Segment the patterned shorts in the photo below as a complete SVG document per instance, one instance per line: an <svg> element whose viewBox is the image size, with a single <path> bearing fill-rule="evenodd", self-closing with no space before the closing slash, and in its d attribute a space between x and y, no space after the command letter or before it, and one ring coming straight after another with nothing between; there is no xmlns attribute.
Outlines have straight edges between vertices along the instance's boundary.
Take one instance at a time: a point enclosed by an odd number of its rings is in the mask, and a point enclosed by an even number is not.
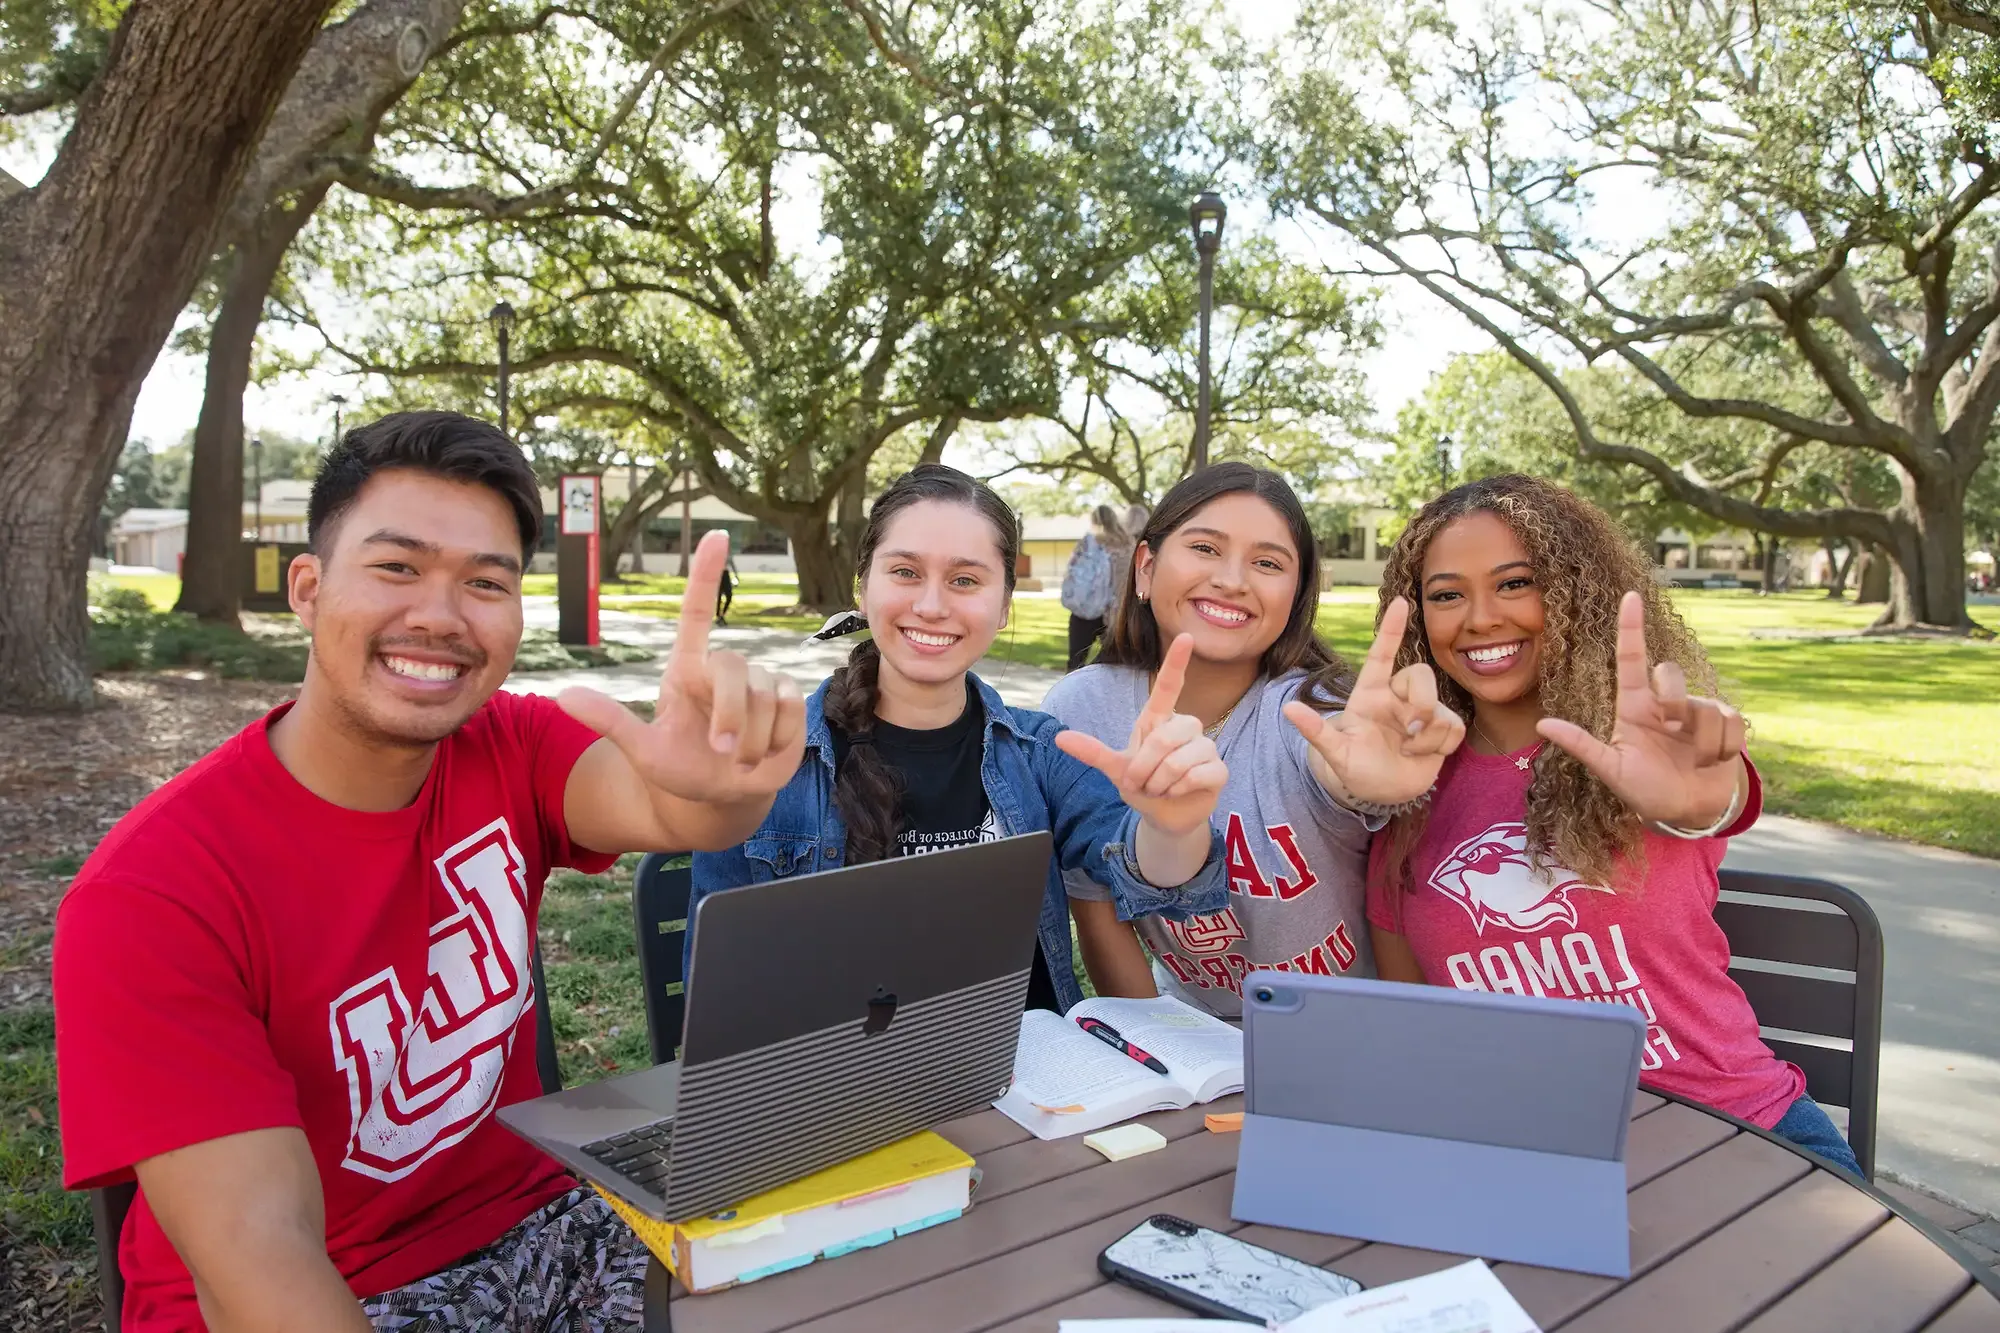
<svg viewBox="0 0 2000 1333"><path fill-rule="evenodd" d="M445 1330L494 1330L500 1333L605 1333L642 1328L644 1285L649 1255L644 1245L592 1189L581 1186L545 1205L489 1246L451 1268L365 1301L364 1313L381 1333L434 1333Z"/></svg>

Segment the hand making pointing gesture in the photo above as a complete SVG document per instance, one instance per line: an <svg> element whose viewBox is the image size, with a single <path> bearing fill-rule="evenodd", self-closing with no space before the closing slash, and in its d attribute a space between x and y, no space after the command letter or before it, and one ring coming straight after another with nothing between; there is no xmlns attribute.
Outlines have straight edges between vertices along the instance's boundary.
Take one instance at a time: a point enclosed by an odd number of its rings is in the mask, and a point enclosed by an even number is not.
<svg viewBox="0 0 2000 1333"><path fill-rule="evenodd" d="M794 774L804 750L804 700L790 677L750 663L739 653L709 650L708 637L729 542L727 533L711 532L702 539L692 559L677 634L663 672L653 721L647 723L619 703L594 690L572 687L557 698L566 712L614 743L641 779L654 790L691 802L719 805L772 797Z"/></svg>
<svg viewBox="0 0 2000 1333"><path fill-rule="evenodd" d="M1115 750L1089 735L1067 729L1057 735L1055 744L1066 753L1105 774L1114 783L1122 800L1159 831L1178 836L1206 826L1227 780L1227 770L1212 739L1204 735L1199 718L1175 711L1194 646L1192 635L1181 634L1169 648L1158 671L1152 693L1136 721L1125 749Z"/></svg>
<svg viewBox="0 0 2000 1333"><path fill-rule="evenodd" d="M1648 674L1643 602L1636 592L1626 592L1620 606L1616 653L1617 691L1615 722L1608 744L1571 722L1547 717L1536 724L1541 736L1573 755L1644 821L1697 830L1717 822L1734 804L1745 776L1742 761L1748 729L1741 713L1722 701L1689 695L1682 669L1674 662L1661 662Z"/></svg>
<svg viewBox="0 0 2000 1333"><path fill-rule="evenodd" d="M1297 699L1284 705L1284 715L1310 743L1313 773L1336 798L1345 796L1369 805L1394 806L1413 800L1432 788L1444 760L1465 738L1465 722L1440 701L1432 667L1418 662L1394 672L1393 665L1411 613L1409 601L1398 596L1390 602L1343 711L1325 717Z"/></svg>

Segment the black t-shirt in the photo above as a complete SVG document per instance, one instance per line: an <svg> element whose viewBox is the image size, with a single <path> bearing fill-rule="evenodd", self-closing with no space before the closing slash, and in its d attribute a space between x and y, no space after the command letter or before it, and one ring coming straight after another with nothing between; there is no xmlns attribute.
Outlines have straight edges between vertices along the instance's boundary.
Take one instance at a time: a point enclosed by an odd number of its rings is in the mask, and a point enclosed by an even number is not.
<svg viewBox="0 0 2000 1333"><path fill-rule="evenodd" d="M985 712L975 687L967 680L967 705L959 718L941 729L908 729L877 720L872 732L874 747L885 762L901 774L903 792L896 844L896 855L920 855L1002 838L981 778ZM1060 1010L1046 960L1038 939L1026 1007ZM837 763L845 763L852 748L836 729Z"/></svg>

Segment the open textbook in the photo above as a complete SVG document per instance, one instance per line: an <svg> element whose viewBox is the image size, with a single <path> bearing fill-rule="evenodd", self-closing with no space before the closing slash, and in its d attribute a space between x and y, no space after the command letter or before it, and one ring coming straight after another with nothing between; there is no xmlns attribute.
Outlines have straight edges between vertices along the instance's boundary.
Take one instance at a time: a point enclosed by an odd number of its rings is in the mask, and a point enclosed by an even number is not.
<svg viewBox="0 0 2000 1333"><path fill-rule="evenodd" d="M1316 1307L1276 1327L1279 1333L1538 1333L1540 1329L1483 1261L1474 1260L1436 1273L1355 1293ZM1265 1325L1218 1320L1167 1317L1118 1319L1060 1320L1058 1333L1223 1333L1264 1329Z"/></svg>
<svg viewBox="0 0 2000 1333"><path fill-rule="evenodd" d="M1241 1091L1243 1084L1243 1047L1241 1030L1175 999L1089 999L1061 1015L1042 1009L1024 1013L1012 1087L994 1106L1042 1140L1087 1133L1150 1111L1182 1108ZM1095 1018L1164 1063L1168 1073L1161 1075L1079 1027L1078 1018Z"/></svg>

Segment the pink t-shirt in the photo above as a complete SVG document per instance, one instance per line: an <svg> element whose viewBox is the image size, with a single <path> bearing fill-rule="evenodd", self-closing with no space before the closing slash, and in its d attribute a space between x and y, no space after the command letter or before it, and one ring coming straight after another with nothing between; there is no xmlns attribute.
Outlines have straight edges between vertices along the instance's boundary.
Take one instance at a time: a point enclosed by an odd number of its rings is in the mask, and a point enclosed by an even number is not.
<svg viewBox="0 0 2000 1333"><path fill-rule="evenodd" d="M1533 747L1508 756L1480 755L1461 747L1443 767L1425 832L1413 854L1409 891L1392 896L1383 866L1387 835L1376 836L1370 859L1367 916L1376 927L1404 935L1427 982L1467 989L1626 1003L1645 1013L1648 1023L1640 1083L1703 1103L1769 1129L1805 1090L1802 1071L1776 1058L1759 1037L1757 1020L1743 992L1727 975L1730 947L1713 917L1726 838L1747 829L1761 813L1761 783L1752 767L1750 800L1743 815L1719 837L1690 841L1646 833L1647 876L1641 889L1614 893L1557 866L1535 869L1525 854L1526 795L1531 775L1519 762Z"/></svg>

